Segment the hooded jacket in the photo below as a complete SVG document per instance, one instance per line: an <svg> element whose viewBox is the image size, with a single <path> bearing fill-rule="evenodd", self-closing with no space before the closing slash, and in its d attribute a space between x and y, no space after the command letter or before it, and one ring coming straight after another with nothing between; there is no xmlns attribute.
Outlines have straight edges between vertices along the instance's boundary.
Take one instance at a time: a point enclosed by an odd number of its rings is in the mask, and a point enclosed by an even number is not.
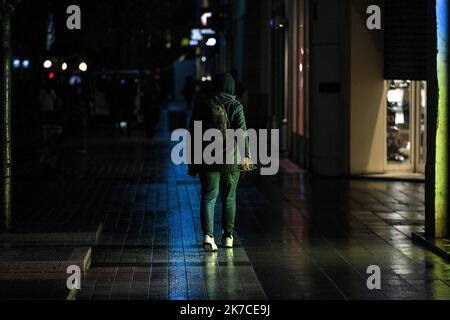
<svg viewBox="0 0 450 320"><path fill-rule="evenodd" d="M189 127L189 129L192 139L200 138L194 136L194 122L199 121L206 122L205 118L208 113L206 108L210 108L209 103L212 99L216 99L225 108L230 124L230 129L238 130L241 129L245 134L244 138L245 144L245 155L241 155L236 142L234 147L235 159L235 164L220 164L208 165L204 164L200 165L190 165L190 171L195 173L215 171L226 171L231 172L240 170L239 168L242 158L246 157L250 158L249 144L244 108L241 103L237 100L235 95L236 85L234 80L230 73L214 76L212 84L212 91L209 97L205 97L199 99L194 108Z"/></svg>

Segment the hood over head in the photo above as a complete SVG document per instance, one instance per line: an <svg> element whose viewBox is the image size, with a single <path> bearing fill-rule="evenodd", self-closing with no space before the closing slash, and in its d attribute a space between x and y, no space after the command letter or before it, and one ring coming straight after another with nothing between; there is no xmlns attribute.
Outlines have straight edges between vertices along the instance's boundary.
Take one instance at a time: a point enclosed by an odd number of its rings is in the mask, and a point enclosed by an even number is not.
<svg viewBox="0 0 450 320"><path fill-rule="evenodd" d="M213 85L217 93L226 93L226 94L234 96L236 93L236 86L235 81L231 74L227 73L223 74L220 74L215 76L213 81Z"/></svg>

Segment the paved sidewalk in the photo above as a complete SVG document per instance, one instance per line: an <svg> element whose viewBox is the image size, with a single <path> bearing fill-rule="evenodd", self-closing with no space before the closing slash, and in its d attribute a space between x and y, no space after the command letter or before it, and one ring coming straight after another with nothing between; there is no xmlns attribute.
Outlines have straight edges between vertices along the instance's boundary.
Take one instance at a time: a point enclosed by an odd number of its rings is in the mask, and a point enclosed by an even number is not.
<svg viewBox="0 0 450 320"><path fill-rule="evenodd" d="M124 173L127 177L102 176L112 182L102 209L105 220L102 241L94 250L92 267L83 280L84 287L78 299L220 299L268 299L237 236L235 250L221 250L216 254L205 254L201 248L202 238L199 216L199 182L186 176L186 168L173 166L169 161L170 149L165 143L160 143L154 148L143 142L134 142L141 147L134 149L144 153L139 156L132 152L113 152L119 155L130 171ZM110 165L116 168L107 172L117 172L118 163L116 157L112 156ZM220 221L217 216L217 231L219 235ZM87 175L95 175L95 169Z"/></svg>
<svg viewBox="0 0 450 320"><path fill-rule="evenodd" d="M379 181L323 179L309 177L286 162L287 172L274 177L245 176L241 181L238 198L237 247L233 250L222 249L216 254L204 254L200 246L202 237L199 218L199 181L187 176L185 167L177 167L170 163L170 148L167 135L162 135L156 144L150 144L139 135L113 139L102 134L90 136L87 156L73 155L66 159L66 174L61 178L38 185L30 180L22 195L28 202L19 202L20 220L44 228L49 222L80 229L84 227L104 223L102 240L93 250L92 267L83 277L78 299L441 299L450 299L450 265L432 253L412 243L410 239L411 232L424 229L424 184ZM382 290L368 291L366 270L369 265L379 265L382 271ZM27 199L25 190L36 190ZM217 235L221 232L217 216Z"/></svg>
<svg viewBox="0 0 450 320"><path fill-rule="evenodd" d="M352 181L310 178L302 173L282 174L276 177L244 177L239 190L238 245L234 251L221 250L217 255L204 254L200 247L201 237L199 218L199 182L186 176L186 168L173 166L168 159L171 150L163 143L146 154L147 145L135 143L132 152L118 150L129 146L118 144L108 163L100 165L106 174L103 178L111 182L102 207L106 219L104 239L99 247L94 250L93 267L86 275L80 299L352 299L450 299L450 266L441 259L410 241L411 232L423 229L423 184L368 181ZM379 265L382 270L382 291L368 291L366 284L366 270L369 265ZM93 166L87 176L94 177L100 168ZM220 234L218 218L216 234Z"/></svg>

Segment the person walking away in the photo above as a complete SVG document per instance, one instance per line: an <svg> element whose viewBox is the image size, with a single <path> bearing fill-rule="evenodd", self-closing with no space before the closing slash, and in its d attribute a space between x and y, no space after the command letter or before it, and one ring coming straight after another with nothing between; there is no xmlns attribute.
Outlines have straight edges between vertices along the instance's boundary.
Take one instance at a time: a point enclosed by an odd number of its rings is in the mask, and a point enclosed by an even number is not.
<svg viewBox="0 0 450 320"><path fill-rule="evenodd" d="M55 112L57 100L57 96L56 92L48 82L39 94L39 98L41 117L41 126L54 124L55 118Z"/></svg>
<svg viewBox="0 0 450 320"><path fill-rule="evenodd" d="M198 165L191 163L189 167L189 176L200 176L201 186L201 221L204 238L203 246L206 252L214 252L219 250L214 238L214 220L216 200L220 193L222 204L222 245L226 248L233 248L233 233L235 228L236 206L236 193L241 171L246 171L250 170L249 140L245 136L245 154L242 162L237 160L239 151L235 141L233 141L235 162L231 164L217 164L208 165L203 163ZM194 122L201 121L204 129L218 129L224 134L225 129L243 130L246 134L247 130L244 108L241 103L236 100L235 91L235 81L229 73L214 77L213 87L208 95L208 89L203 92L204 97L197 102L194 108L189 127L192 139L198 139L202 137L194 137Z"/></svg>
<svg viewBox="0 0 450 320"><path fill-rule="evenodd" d="M161 90L159 86L155 80L149 78L146 82L143 90L143 94L141 107L144 118L144 124L147 137L150 141L153 141L156 132L156 128L159 122L160 118L160 110L162 102L161 95Z"/></svg>

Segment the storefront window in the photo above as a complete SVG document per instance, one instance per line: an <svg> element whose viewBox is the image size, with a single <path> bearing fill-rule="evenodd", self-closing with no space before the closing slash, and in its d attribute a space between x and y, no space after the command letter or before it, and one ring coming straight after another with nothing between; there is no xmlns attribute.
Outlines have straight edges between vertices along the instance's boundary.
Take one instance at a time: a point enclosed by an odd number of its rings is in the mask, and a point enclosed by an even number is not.
<svg viewBox="0 0 450 320"><path fill-rule="evenodd" d="M394 80L389 82L389 89L387 99L387 159L389 164L409 164L411 161L411 151L412 147L411 134L411 81Z"/></svg>
<svg viewBox="0 0 450 320"><path fill-rule="evenodd" d="M419 164L425 165L426 161L426 157L427 151L426 146L426 142L427 137L426 133L427 113L427 81L420 81L420 103L419 126Z"/></svg>

